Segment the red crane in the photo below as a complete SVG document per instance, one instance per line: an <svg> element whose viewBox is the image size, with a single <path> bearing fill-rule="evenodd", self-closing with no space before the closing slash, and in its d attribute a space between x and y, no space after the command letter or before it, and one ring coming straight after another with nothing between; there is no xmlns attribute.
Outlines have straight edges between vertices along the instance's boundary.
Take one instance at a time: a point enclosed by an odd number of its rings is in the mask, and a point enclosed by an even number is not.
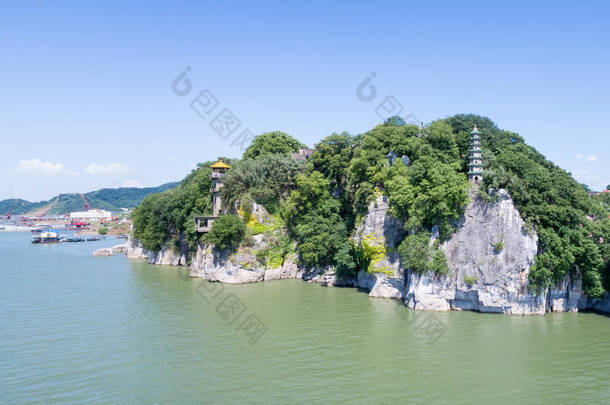
<svg viewBox="0 0 610 405"><path fill-rule="evenodd" d="M85 194L80 193L80 196L84 203L83 208L84 211L89 211L87 210L91 209L91 206L86 199L84 195Z"/></svg>

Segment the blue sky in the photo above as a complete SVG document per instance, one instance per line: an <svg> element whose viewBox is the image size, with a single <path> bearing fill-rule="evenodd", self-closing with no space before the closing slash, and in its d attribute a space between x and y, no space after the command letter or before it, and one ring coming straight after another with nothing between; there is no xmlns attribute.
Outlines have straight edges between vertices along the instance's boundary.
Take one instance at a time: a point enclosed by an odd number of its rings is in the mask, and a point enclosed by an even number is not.
<svg viewBox="0 0 610 405"><path fill-rule="evenodd" d="M501 127L518 132L539 151L595 189L603 189L610 181L609 125L610 107L610 7L607 2L466 2L261 2L149 2L19 2L5 3L0 14L0 45L2 74L0 78L0 198L46 199L63 192L84 192L103 187L127 185L152 186L183 178L197 162L213 159L219 155L241 156L240 146L231 143L245 128L255 134L273 130L283 130L310 145L333 132L363 133L381 121L374 109L385 97L393 95L404 108L402 115L411 114L425 122L462 112L487 115ZM209 124L226 107L242 123L235 133L223 140ZM196 114L189 104L205 89L219 102L210 114ZM373 72L377 98L365 103L356 96L357 86ZM188 66L192 91L185 97L173 93L171 83Z"/></svg>

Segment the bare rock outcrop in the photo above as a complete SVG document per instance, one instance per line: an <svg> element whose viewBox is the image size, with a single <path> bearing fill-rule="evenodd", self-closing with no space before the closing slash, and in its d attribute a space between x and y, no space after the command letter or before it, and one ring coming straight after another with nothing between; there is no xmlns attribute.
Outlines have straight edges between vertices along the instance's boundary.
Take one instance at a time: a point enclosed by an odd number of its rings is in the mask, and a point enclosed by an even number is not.
<svg viewBox="0 0 610 405"><path fill-rule="evenodd" d="M356 280L349 278L342 278L338 277L335 269L329 266L329 267L306 269L302 269L297 272L297 277L305 281L319 284L328 287L356 287Z"/></svg>
<svg viewBox="0 0 610 405"><path fill-rule="evenodd" d="M103 257L104 256L111 256L113 255L113 251L112 248L100 248L102 249L98 249L93 252L93 256Z"/></svg>
<svg viewBox="0 0 610 405"><path fill-rule="evenodd" d="M267 281L285 279L296 278L299 271L296 255L288 255L284 260L284 262L281 267L275 268L266 269L264 276L264 281Z"/></svg>
<svg viewBox="0 0 610 405"><path fill-rule="evenodd" d="M125 243L118 245L116 245L111 248L114 255L115 254L126 254L129 248L129 246L128 242L125 242Z"/></svg>
<svg viewBox="0 0 610 405"><path fill-rule="evenodd" d="M137 239L130 236L127 241L128 247L126 253L128 259L148 259L148 252L142 247L141 242Z"/></svg>
<svg viewBox="0 0 610 405"><path fill-rule="evenodd" d="M443 311L451 309L458 309L515 314L540 314L546 311L544 295L536 295L529 292L528 285L528 274L537 253L537 236L534 230L528 229L505 189L494 193L497 201L490 203L477 196L473 188L470 193L471 200L455 234L441 246L448 260L450 275L445 277L431 274L415 274L408 272L406 303L411 308Z"/></svg>
<svg viewBox="0 0 610 405"><path fill-rule="evenodd" d="M399 256L395 249L403 234L403 223L389 214L389 202L387 196L379 194L369 205L367 214L362 224L357 227L354 237L355 243L366 244L377 252L367 271L361 270L357 275L356 286L370 291L369 296L373 297L402 299L405 294L404 272L400 266Z"/></svg>
<svg viewBox="0 0 610 405"><path fill-rule="evenodd" d="M210 245L200 245L193 259L190 270L191 277L198 278L203 278L208 281L215 281L233 284L259 282L264 280L265 269L253 264L257 262L255 256L250 252L242 250L234 253L217 249Z"/></svg>

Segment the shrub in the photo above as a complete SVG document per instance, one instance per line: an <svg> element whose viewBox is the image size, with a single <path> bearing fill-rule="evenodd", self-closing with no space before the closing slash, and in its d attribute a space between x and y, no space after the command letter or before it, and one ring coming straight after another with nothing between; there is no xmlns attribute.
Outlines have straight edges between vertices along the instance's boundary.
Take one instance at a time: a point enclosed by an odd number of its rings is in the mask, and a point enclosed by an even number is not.
<svg viewBox="0 0 610 405"><path fill-rule="evenodd" d="M494 249L496 253L498 253L502 251L504 247L503 242L503 238L501 238L501 239L493 244Z"/></svg>
<svg viewBox="0 0 610 405"><path fill-rule="evenodd" d="M463 281L469 286L467 287L472 287L473 285L477 283L478 280L476 276L471 275L467 275L463 277Z"/></svg>
<svg viewBox="0 0 610 405"><path fill-rule="evenodd" d="M246 233L246 226L237 215L223 215L214 220L211 229L207 236L207 241L211 243L218 248L223 249L234 249L240 245L244 238Z"/></svg>
<svg viewBox="0 0 610 405"><path fill-rule="evenodd" d="M449 269L446 258L443 252L439 249L437 244L430 246L430 233L426 232L419 232L406 237L400 245L398 249L403 267L417 273L421 274L430 271L440 275L445 275L449 273Z"/></svg>
<svg viewBox="0 0 610 405"><path fill-rule="evenodd" d="M101 235L106 235L108 232L108 228L105 226L103 226L99 228L98 233Z"/></svg>

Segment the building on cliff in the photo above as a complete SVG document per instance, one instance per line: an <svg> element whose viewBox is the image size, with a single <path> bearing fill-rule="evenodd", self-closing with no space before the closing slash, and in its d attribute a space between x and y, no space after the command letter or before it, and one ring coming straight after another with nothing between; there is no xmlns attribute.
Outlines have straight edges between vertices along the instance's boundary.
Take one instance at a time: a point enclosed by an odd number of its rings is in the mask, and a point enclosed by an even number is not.
<svg viewBox="0 0 610 405"><path fill-rule="evenodd" d="M211 191L213 199L213 216L199 216L195 217L195 229L197 232L206 233L210 231L214 220L219 216L222 211L222 203L220 195L220 191L223 185L222 178L226 173L226 172L231 167L220 159L217 162L211 165L212 171L210 177L212 180L212 189Z"/></svg>
<svg viewBox="0 0 610 405"><path fill-rule="evenodd" d="M308 148L304 147L304 148L299 149L299 151L295 153L292 153L292 156L296 161L301 162L307 160L313 154L315 150L313 149Z"/></svg>
<svg viewBox="0 0 610 405"><path fill-rule="evenodd" d="M470 135L469 159L469 163L468 180L473 183L478 184L482 181L483 177L482 167L483 163L480 138L480 133L477 128L476 123L474 128Z"/></svg>

